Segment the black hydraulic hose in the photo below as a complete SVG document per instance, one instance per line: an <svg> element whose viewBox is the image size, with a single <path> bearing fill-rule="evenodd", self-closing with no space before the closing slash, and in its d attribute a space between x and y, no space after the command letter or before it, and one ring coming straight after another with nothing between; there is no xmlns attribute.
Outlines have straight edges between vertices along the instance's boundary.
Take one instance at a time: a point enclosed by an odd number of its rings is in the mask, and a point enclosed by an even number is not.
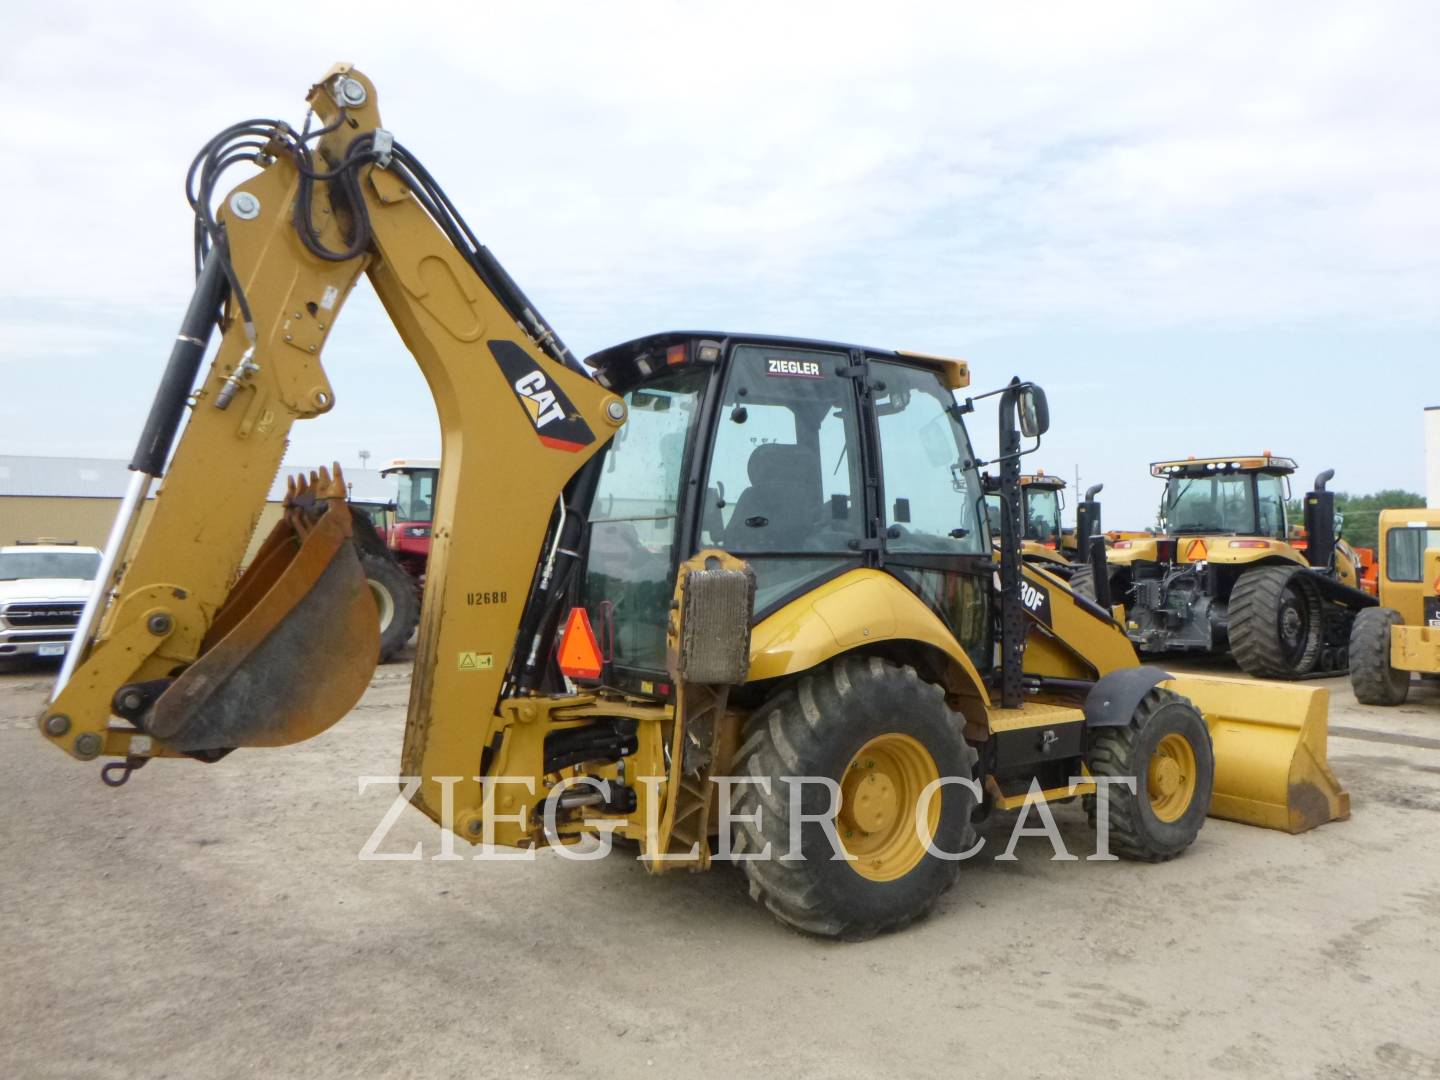
<svg viewBox="0 0 1440 1080"><path fill-rule="evenodd" d="M198 373L199 367L215 324L215 314L221 302L227 282L220 253L212 253L206 260L198 279L129 468L134 471L157 477L161 475Z"/></svg>
<svg viewBox="0 0 1440 1080"><path fill-rule="evenodd" d="M476 273L516 321L535 338L547 353L573 371L588 378L592 377L495 256L480 242L444 191L418 159L399 143L394 143L393 154L402 167L407 183L418 196L423 195L422 203L460 251L466 255Z"/></svg>

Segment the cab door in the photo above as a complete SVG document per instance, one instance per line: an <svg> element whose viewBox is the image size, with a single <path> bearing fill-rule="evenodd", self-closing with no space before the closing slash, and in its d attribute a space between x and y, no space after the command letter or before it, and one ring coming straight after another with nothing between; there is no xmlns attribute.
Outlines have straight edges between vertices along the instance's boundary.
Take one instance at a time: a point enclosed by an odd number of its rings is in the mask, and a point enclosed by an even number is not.
<svg viewBox="0 0 1440 1080"><path fill-rule="evenodd" d="M874 441L878 444L882 567L913 590L943 620L980 671L993 667L991 584L994 570L984 497L967 434L951 392L934 370L887 360L869 359L867 386Z"/></svg>

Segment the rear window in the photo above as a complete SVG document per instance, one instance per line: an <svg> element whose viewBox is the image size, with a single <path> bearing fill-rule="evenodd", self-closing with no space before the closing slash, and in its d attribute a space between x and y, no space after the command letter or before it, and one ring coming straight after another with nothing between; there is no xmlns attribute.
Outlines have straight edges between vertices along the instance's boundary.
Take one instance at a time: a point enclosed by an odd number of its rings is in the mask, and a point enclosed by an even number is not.
<svg viewBox="0 0 1440 1080"><path fill-rule="evenodd" d="M93 580L98 569L100 557L97 553L77 552L13 552L0 554L0 580L17 580L45 578Z"/></svg>

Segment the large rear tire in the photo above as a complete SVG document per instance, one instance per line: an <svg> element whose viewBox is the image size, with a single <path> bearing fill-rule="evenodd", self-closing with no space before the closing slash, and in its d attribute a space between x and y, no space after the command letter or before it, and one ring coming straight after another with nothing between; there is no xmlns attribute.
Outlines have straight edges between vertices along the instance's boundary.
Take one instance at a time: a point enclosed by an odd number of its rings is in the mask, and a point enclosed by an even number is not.
<svg viewBox="0 0 1440 1080"><path fill-rule="evenodd" d="M1263 566L1243 572L1231 591L1228 608L1230 650L1236 661L1247 673L1260 678L1291 679L1305 676L1314 669L1321 656L1324 633L1322 599L1307 570L1293 566Z"/></svg>
<svg viewBox="0 0 1440 1080"><path fill-rule="evenodd" d="M920 679L914 670L874 658L841 658L790 684L755 712L732 773L754 780L734 787L734 813L760 815L760 823L742 822L735 827L734 853L753 856L770 847L768 858L741 861L753 897L787 925L817 936L859 940L903 927L925 914L958 874L959 861L940 859L920 841L916 828L917 799L924 786L938 777L973 778L977 753L962 738L963 720L946 706L941 689ZM800 823L798 861L780 858L791 851L791 784L785 777L827 777L840 786L839 812L830 820L848 860L838 859L821 822ZM947 782L934 793L925 824L935 849L958 855L973 845L974 792L966 786ZM824 812L829 796L823 785L811 782L796 793L805 814Z"/></svg>
<svg viewBox="0 0 1440 1080"><path fill-rule="evenodd" d="M1204 824L1213 792L1214 776L1213 745L1203 716L1186 697L1156 687L1142 701L1126 726L1100 729L1093 735L1086 764L1095 777L1134 777L1136 790L1131 792L1125 784L1108 784L1109 849L1115 854L1133 860L1157 862L1175 858L1192 844ZM1098 812L1096 795L1083 799L1093 828L1097 824Z"/></svg>
<svg viewBox="0 0 1440 1080"><path fill-rule="evenodd" d="M388 662L408 643L418 623L420 602L418 589L415 580L390 558L360 551L360 559L372 596L375 600L380 623L380 662Z"/></svg>
<svg viewBox="0 0 1440 1080"><path fill-rule="evenodd" d="M1349 645L1350 672L1353 691L1358 701L1368 705L1394 706L1404 703L1407 698L1411 677L1409 671L1394 668L1391 664L1391 627L1403 624L1403 617L1393 609L1373 607L1360 610L1352 626Z"/></svg>

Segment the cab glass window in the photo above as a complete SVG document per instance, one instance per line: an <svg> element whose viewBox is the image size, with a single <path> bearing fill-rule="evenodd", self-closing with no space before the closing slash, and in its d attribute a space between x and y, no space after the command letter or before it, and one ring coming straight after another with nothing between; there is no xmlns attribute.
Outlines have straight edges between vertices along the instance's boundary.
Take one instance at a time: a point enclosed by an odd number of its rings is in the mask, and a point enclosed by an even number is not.
<svg viewBox="0 0 1440 1080"><path fill-rule="evenodd" d="M673 590L672 560L686 446L707 376L703 371L686 371L627 393L628 419L607 450L591 511L584 600L603 647L613 646L613 661L620 665L658 671L665 669L665 634L667 613Z"/></svg>
<svg viewBox="0 0 1440 1080"><path fill-rule="evenodd" d="M858 430L852 381L836 372L848 362L844 354L744 345L735 348L722 396L701 515L700 540L703 546L717 546L740 556L776 553L852 553L852 542L862 535L861 487L856 453Z"/></svg>
<svg viewBox="0 0 1440 1080"><path fill-rule="evenodd" d="M1440 548L1440 528L1403 527L1391 529L1387 536L1386 563L1386 576L1389 580L1399 582L1418 582L1422 580L1425 550L1432 548Z"/></svg>
<svg viewBox="0 0 1440 1080"><path fill-rule="evenodd" d="M990 551L982 489L965 429L954 410L954 398L933 371L882 361L870 361L871 383L881 447L887 551L894 553L979 554Z"/></svg>
<svg viewBox="0 0 1440 1080"><path fill-rule="evenodd" d="M1061 531L1060 514L1060 501L1058 489L1032 484L1024 488L1024 503L1026 514L1024 530L1025 538L1043 544L1059 544Z"/></svg>
<svg viewBox="0 0 1440 1080"><path fill-rule="evenodd" d="M1260 474L1256 476L1257 504L1259 518L1257 535L1270 537L1285 538L1286 534L1285 503L1286 487L1284 479L1280 476L1272 474Z"/></svg>

